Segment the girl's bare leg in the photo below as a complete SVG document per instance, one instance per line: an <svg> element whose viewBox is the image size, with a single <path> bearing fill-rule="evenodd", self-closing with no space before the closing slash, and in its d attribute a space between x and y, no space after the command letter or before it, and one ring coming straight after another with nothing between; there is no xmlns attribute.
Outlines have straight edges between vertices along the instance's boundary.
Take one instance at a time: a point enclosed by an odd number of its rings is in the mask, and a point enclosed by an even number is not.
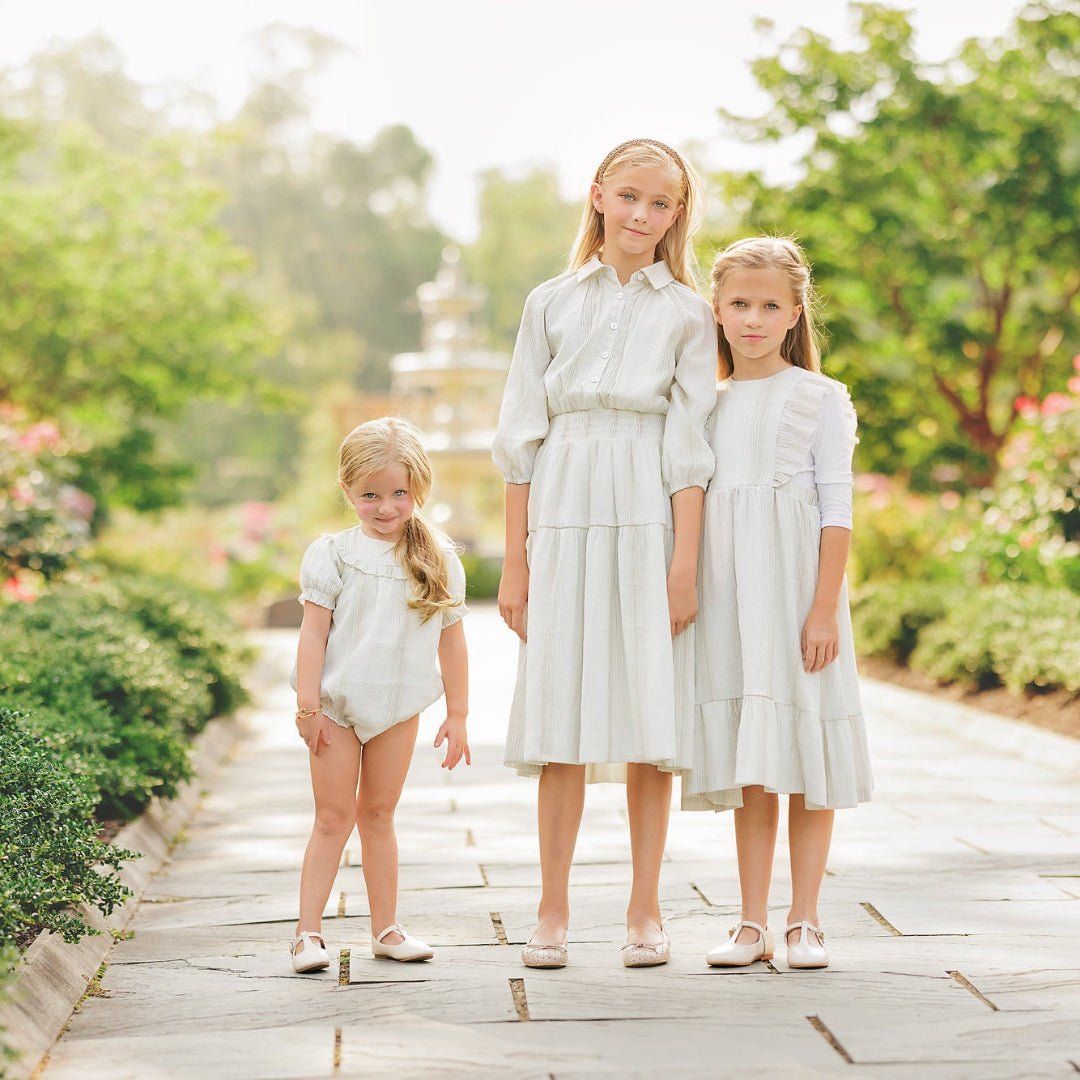
<svg viewBox="0 0 1080 1080"><path fill-rule="evenodd" d="M585 786L585 765L549 763L543 767L539 782L538 803L538 825L542 886L542 895L538 910L538 924L530 940L533 945L561 945L565 943L569 917L569 876L584 804Z"/></svg>
<svg viewBox="0 0 1080 1080"><path fill-rule="evenodd" d="M835 814L834 810L807 810L803 795L790 795L789 800L789 839L792 886L792 901L788 917L788 925L806 920L819 927L817 907L819 894L825 871L830 847Z"/></svg>
<svg viewBox="0 0 1080 1080"><path fill-rule="evenodd" d="M359 787L354 810L362 848L362 864L370 910L372 935L377 934L396 922L396 906L398 887L398 850L394 825L394 817L412 757L418 731L418 715L368 740L362 750ZM383 939L386 945L398 944L404 939L396 932Z"/></svg>
<svg viewBox="0 0 1080 1080"><path fill-rule="evenodd" d="M630 763L627 767L627 805L632 853L633 881L627 912L627 926L628 940L650 944L660 944L662 918L659 899L659 879L666 840L671 801L672 775L650 764Z"/></svg>
<svg viewBox="0 0 1080 1080"><path fill-rule="evenodd" d="M312 787L315 804L315 820L303 860L300 887L300 909L296 935L303 930L321 932L321 920L340 862L342 852L356 820L356 791L360 761L360 744L353 731L335 724L329 724L330 745L320 747L318 755L309 754Z"/></svg>
<svg viewBox="0 0 1080 1080"><path fill-rule="evenodd" d="M739 869L742 908L741 919L767 927L768 901L779 816L778 795L766 792L761 785L742 788L743 806L734 811L737 854ZM757 941L757 931L744 927L736 939L739 944Z"/></svg>

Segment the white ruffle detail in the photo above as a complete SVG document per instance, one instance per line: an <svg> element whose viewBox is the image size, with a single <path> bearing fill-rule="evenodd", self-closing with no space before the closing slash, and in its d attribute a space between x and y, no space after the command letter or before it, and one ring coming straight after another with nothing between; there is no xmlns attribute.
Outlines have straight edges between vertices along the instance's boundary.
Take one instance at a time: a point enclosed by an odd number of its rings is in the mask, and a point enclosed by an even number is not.
<svg viewBox="0 0 1080 1080"><path fill-rule="evenodd" d="M835 394L841 399L844 424L843 435L852 451L857 441L857 419L848 389L844 384L819 373L800 369L800 377L789 393L782 409L776 441L773 481L776 486L783 485L804 468L820 417L822 404L828 394Z"/></svg>
<svg viewBox="0 0 1080 1080"><path fill-rule="evenodd" d="M804 795L806 809L848 809L870 799L873 787L863 715L827 717L761 696L747 696L740 699L707 702L698 706L696 762L692 775L684 776L682 809L731 809L743 806L742 787L762 785L768 792Z"/></svg>

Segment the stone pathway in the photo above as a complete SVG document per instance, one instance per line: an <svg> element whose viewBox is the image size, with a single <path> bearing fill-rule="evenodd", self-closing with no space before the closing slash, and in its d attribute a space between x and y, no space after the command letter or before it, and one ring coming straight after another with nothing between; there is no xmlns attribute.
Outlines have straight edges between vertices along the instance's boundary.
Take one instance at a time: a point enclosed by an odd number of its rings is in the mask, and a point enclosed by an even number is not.
<svg viewBox="0 0 1080 1080"><path fill-rule="evenodd" d="M434 962L406 966L372 959L358 843L347 850L323 926L332 952L350 950L348 970L296 977L288 960L301 856L312 821L306 762L290 716L295 701L287 685L296 633L263 631L263 681L247 720L249 734L225 768L130 924L135 936L116 945L101 984L108 997L89 997L53 1050L42 1080L262 1080L346 1077L591 1080L598 1078L828 1077L936 1080L1077 1079L1080 1064L1080 743L882 684L864 686L878 788L874 803L840 814L821 909L834 965L824 972L791 972L782 959L728 972L706 968L704 954L738 917L732 815L673 813L661 892L674 955L667 967L626 971L619 957L629 879L628 838L622 787L591 787L573 877L570 967L549 972L524 969L518 953L531 928L538 894L534 786L500 765L502 732L512 687L515 648L492 607L479 606L467 623L472 666L472 767L446 774L430 744L442 714L427 713L398 818L401 862L401 922L438 948ZM778 846L773 923L782 925L788 897L784 833Z"/></svg>

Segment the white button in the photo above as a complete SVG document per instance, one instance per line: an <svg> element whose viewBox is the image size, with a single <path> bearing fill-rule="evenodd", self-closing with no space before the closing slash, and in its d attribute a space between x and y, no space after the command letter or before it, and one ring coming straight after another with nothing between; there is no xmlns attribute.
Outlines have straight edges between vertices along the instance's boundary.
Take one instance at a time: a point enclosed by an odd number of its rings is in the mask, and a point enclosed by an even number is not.
<svg viewBox="0 0 1080 1080"><path fill-rule="evenodd" d="M602 352L601 357L605 359L609 357L609 353L607 352Z"/></svg>
<svg viewBox="0 0 1080 1080"><path fill-rule="evenodd" d="M618 324L614 322L610 324L610 328L614 330L617 329Z"/></svg>
<svg viewBox="0 0 1080 1080"><path fill-rule="evenodd" d="M599 376L594 376L591 381L594 383L598 383L599 381Z"/></svg>
<svg viewBox="0 0 1080 1080"><path fill-rule="evenodd" d="M616 299L621 301L623 298L624 294L620 293L616 295Z"/></svg>

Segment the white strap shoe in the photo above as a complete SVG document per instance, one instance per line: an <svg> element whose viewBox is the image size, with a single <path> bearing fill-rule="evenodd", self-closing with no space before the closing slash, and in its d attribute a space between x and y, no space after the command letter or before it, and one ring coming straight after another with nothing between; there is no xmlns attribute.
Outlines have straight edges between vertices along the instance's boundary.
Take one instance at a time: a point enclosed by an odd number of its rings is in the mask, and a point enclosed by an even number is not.
<svg viewBox="0 0 1080 1080"><path fill-rule="evenodd" d="M809 921L804 920L785 927L785 942L787 942L787 963L789 968L805 969L823 968L829 966L829 958L824 945L824 932ZM799 929L799 935L794 942L789 942L788 933Z"/></svg>
<svg viewBox="0 0 1080 1080"><path fill-rule="evenodd" d="M707 963L711 966L746 966L758 960L770 960L774 954L774 941L771 931L754 922L743 920L730 930L728 941L712 949L707 955ZM748 928L758 931L758 940L740 944L737 939L742 928Z"/></svg>
<svg viewBox="0 0 1080 1080"><path fill-rule="evenodd" d="M290 951L292 958L292 965L295 972L302 973L324 970L329 967L330 959L325 943L321 933L312 931L301 931L299 935L290 945Z"/></svg>
<svg viewBox="0 0 1080 1080"><path fill-rule="evenodd" d="M393 923L377 935L372 934L371 945L373 957L386 958L404 962L426 960L434 956L433 950L425 943L409 936L399 924ZM385 938L395 932L403 938L401 942L394 944L384 943Z"/></svg>

